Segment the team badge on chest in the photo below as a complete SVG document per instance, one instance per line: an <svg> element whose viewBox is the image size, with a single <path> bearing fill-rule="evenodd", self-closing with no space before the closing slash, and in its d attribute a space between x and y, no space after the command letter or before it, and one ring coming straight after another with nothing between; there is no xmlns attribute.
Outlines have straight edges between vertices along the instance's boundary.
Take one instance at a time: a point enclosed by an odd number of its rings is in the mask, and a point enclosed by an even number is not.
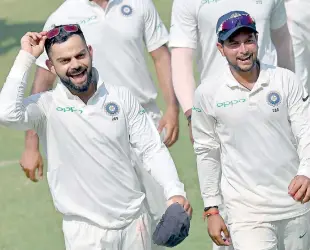
<svg viewBox="0 0 310 250"><path fill-rule="evenodd" d="M120 109L118 105L114 102L110 102L105 105L105 109L106 113L112 116L115 116L119 114Z"/></svg>
<svg viewBox="0 0 310 250"><path fill-rule="evenodd" d="M274 108L271 110L274 112L278 112L279 110L278 106L279 106L282 100L281 96L278 92L274 91L272 91L268 93L267 98L267 103Z"/></svg>
<svg viewBox="0 0 310 250"><path fill-rule="evenodd" d="M271 91L267 96L267 103L271 106L275 107L279 105L281 103L281 99L282 99L280 94L279 93L275 91Z"/></svg>
<svg viewBox="0 0 310 250"><path fill-rule="evenodd" d="M123 15L127 17L128 16L132 15L133 11L132 7L129 5L123 5L121 8L121 12Z"/></svg>

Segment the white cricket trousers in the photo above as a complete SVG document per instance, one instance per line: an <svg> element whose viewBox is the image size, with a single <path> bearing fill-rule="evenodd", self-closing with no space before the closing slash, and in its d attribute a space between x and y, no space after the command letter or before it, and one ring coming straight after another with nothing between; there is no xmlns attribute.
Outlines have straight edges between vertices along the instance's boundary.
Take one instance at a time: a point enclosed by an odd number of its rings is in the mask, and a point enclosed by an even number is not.
<svg viewBox="0 0 310 250"><path fill-rule="evenodd" d="M243 223L234 223L229 226L231 237L235 250L310 250L310 239L309 212L307 214L294 218L271 222Z"/></svg>
<svg viewBox="0 0 310 250"><path fill-rule="evenodd" d="M148 214L144 213L125 228L118 230L110 230L104 229L80 217L72 216L64 216L63 221L63 228L66 250L151 250L150 218Z"/></svg>

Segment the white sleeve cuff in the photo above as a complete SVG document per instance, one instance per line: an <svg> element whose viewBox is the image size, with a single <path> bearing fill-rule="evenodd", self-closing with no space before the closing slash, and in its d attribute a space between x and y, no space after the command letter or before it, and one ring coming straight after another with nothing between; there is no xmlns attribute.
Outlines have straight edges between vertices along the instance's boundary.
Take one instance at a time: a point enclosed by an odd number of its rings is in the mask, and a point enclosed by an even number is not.
<svg viewBox="0 0 310 250"><path fill-rule="evenodd" d="M164 45L168 43L168 39L166 38L164 38L155 43L151 45L148 45L148 49L147 47L149 53L150 53Z"/></svg>
<svg viewBox="0 0 310 250"><path fill-rule="evenodd" d="M197 47L196 43L192 42L178 41L176 41L170 40L168 45L170 49L171 48L187 48L194 49L194 51Z"/></svg>
<svg viewBox="0 0 310 250"><path fill-rule="evenodd" d="M206 197L203 198L204 206L204 207L217 206L221 205L223 202L222 203L222 198L219 194L218 196L210 197L206 198Z"/></svg>
<svg viewBox="0 0 310 250"><path fill-rule="evenodd" d="M305 167L305 166L301 168L300 168L297 173L297 175L303 175L309 178L310 178L310 167Z"/></svg>
<svg viewBox="0 0 310 250"><path fill-rule="evenodd" d="M184 191L184 187L183 183L179 182L174 182L170 183L165 187L164 194L167 200L169 200L171 197L179 195L180 196L182 196L186 198L186 192Z"/></svg>

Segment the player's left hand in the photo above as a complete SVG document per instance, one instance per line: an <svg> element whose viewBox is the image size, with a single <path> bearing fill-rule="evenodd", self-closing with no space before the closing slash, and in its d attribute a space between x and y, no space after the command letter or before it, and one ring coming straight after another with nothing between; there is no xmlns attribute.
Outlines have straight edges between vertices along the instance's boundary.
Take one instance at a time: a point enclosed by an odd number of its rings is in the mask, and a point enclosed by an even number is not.
<svg viewBox="0 0 310 250"><path fill-rule="evenodd" d="M310 179L307 177L302 175L298 175L292 180L288 188L289 189L289 193L293 198L296 201L298 201L302 203L302 204L308 202L310 199Z"/></svg>
<svg viewBox="0 0 310 250"><path fill-rule="evenodd" d="M173 107L168 107L167 111L159 122L158 131L160 133L162 132L164 128L166 129L165 133L166 133L164 140L164 144L168 147L172 146L177 140L178 139L179 131L179 108L176 106L171 106Z"/></svg>
<svg viewBox="0 0 310 250"><path fill-rule="evenodd" d="M190 203L189 202L186 198L180 195L175 195L177 196L172 196L168 201L167 203L168 207L173 204L175 203L179 203L182 207L183 205L184 210L185 210L191 219L193 210Z"/></svg>

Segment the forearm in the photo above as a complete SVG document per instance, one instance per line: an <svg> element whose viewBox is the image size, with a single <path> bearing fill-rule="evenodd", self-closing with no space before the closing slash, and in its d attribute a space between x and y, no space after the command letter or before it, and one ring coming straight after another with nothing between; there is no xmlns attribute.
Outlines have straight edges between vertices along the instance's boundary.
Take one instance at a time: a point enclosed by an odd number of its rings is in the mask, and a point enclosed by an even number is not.
<svg viewBox="0 0 310 250"><path fill-rule="evenodd" d="M150 173L157 182L163 187L165 196L167 200L173 196L180 195L186 197L186 194L184 190L184 185L179 179L177 171L174 163L166 147L163 144L161 147L155 150L152 150L152 156L144 160L145 167Z"/></svg>
<svg viewBox="0 0 310 250"><path fill-rule="evenodd" d="M183 111L187 117L191 114L191 111L193 104L194 93L196 86L193 70L193 49L185 48L173 48L171 52L172 56L171 58L173 87L178 100L181 106Z"/></svg>
<svg viewBox="0 0 310 250"><path fill-rule="evenodd" d="M174 91L172 82L171 61L170 53L167 47L163 46L156 52L156 56L152 53L158 81L159 85L159 87L161 90L167 108L171 107L174 108L178 108L178 104Z"/></svg>
<svg viewBox="0 0 310 250"><path fill-rule="evenodd" d="M288 69L294 72L295 72L295 67L294 54L292 46L292 39L289 37L288 39L284 40L282 44L277 47L277 51L278 65L280 67Z"/></svg>
<svg viewBox="0 0 310 250"><path fill-rule="evenodd" d="M277 30L273 30L271 33L272 42L273 42L277 52L277 63L279 67L285 68L295 72L295 63L293 47L292 40L287 24Z"/></svg>
<svg viewBox="0 0 310 250"><path fill-rule="evenodd" d="M33 130L27 130L25 134L25 149L27 150L38 151L39 149L39 138L35 131Z"/></svg>
<svg viewBox="0 0 310 250"><path fill-rule="evenodd" d="M222 204L222 198L220 188L221 172L221 168L219 158L219 149L210 150L208 153L204 152L199 152L199 149L196 148L197 160L197 167L201 193L205 207L213 206L217 206Z"/></svg>
<svg viewBox="0 0 310 250"><path fill-rule="evenodd" d="M28 53L21 50L18 55L3 87L0 96L0 123L5 126L23 130L27 130L30 124L28 123L29 119L25 113L25 109L23 105L24 94L27 82L27 78L32 65L35 60L35 58Z"/></svg>

